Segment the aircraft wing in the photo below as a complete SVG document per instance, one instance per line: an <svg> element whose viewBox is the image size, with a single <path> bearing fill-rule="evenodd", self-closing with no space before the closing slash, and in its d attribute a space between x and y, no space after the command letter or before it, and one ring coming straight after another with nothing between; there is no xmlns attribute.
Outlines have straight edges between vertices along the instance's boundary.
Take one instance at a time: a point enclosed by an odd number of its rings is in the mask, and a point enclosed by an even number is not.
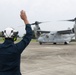
<svg viewBox="0 0 76 75"><path fill-rule="evenodd" d="M57 31L58 34L68 34L73 33L72 30L60 30L62 31Z"/></svg>
<svg viewBox="0 0 76 75"><path fill-rule="evenodd" d="M71 29L69 30L65 30L57 31L58 34L68 34L73 33ZM46 33L50 33L50 31L43 31L39 30L36 32Z"/></svg>
<svg viewBox="0 0 76 75"><path fill-rule="evenodd" d="M46 33L50 33L50 31L45 31L37 30L37 32Z"/></svg>

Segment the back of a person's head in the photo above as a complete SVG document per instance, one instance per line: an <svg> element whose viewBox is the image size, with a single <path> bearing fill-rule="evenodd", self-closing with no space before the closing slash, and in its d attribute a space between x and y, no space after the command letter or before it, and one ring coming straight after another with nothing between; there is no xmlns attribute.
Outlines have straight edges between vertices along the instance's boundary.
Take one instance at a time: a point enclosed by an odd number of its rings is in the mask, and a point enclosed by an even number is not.
<svg viewBox="0 0 76 75"><path fill-rule="evenodd" d="M9 27L5 29L2 33L4 37L4 38L8 39L12 39L17 38L18 33L19 32L14 29L10 27Z"/></svg>

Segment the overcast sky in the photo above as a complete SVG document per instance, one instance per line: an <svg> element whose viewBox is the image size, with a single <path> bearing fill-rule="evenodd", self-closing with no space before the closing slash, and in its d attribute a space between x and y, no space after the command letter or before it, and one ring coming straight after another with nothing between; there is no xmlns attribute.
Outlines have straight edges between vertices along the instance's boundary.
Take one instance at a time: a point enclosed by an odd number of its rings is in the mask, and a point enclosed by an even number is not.
<svg viewBox="0 0 76 75"><path fill-rule="evenodd" d="M25 32L24 28L24 23L23 22L20 18L20 12L22 9L26 11L28 18L30 22L31 23L36 21L40 21L42 22L47 21L51 21L51 22L40 24L40 26L42 30L48 30L52 31L57 30L63 30L68 28L68 27L72 28L74 23L72 22L68 22L60 21L58 20L63 20L72 19L76 17L76 0L0 0L0 31L4 30L7 27L12 27L19 31L20 35L21 35ZM19 26L23 26L23 27L17 27Z"/></svg>

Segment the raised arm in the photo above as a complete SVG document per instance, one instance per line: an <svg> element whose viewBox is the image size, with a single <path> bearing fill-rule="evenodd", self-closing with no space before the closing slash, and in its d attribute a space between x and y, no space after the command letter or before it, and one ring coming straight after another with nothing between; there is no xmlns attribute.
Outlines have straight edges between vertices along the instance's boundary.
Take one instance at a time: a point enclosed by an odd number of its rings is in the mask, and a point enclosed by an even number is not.
<svg viewBox="0 0 76 75"><path fill-rule="evenodd" d="M17 49L19 53L23 53L22 52L30 42L32 38L32 32L31 25L30 25L26 15L25 11L22 10L20 16L21 18L24 22L26 26L25 30L26 28L26 33L22 40L18 43L16 45Z"/></svg>
<svg viewBox="0 0 76 75"><path fill-rule="evenodd" d="M20 16L23 21L24 21L25 25L28 24L29 24L29 22L27 18L26 12L23 10L22 9Z"/></svg>

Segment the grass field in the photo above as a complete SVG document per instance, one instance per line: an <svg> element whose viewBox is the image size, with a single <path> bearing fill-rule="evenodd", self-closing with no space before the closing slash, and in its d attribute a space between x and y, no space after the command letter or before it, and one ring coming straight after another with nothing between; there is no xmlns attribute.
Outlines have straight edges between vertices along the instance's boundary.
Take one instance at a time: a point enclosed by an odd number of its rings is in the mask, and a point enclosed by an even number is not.
<svg viewBox="0 0 76 75"><path fill-rule="evenodd" d="M18 38L15 42L17 42L21 41L22 38ZM0 43L4 42L4 39L2 38L0 38ZM36 39L32 39L31 42L37 42L37 40Z"/></svg>
<svg viewBox="0 0 76 75"><path fill-rule="evenodd" d="M18 38L15 42L17 42L21 41L22 38ZM4 39L2 38L0 38L0 43L4 42ZM37 42L37 40L36 39L32 39L31 42ZM72 42L76 42L75 38L74 40L70 41Z"/></svg>

